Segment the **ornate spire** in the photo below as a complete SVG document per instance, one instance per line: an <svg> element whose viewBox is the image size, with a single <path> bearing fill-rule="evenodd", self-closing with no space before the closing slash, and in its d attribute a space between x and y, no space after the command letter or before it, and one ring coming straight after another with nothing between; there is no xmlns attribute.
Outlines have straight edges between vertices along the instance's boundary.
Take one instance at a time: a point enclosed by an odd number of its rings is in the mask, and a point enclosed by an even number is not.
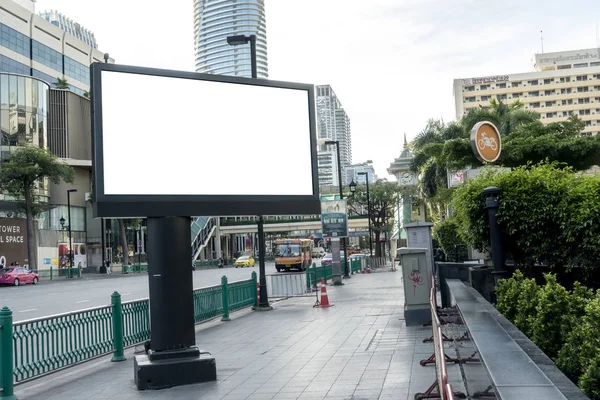
<svg viewBox="0 0 600 400"><path fill-rule="evenodd" d="M404 133L404 149L408 148L408 145L406 137L406 133Z"/></svg>

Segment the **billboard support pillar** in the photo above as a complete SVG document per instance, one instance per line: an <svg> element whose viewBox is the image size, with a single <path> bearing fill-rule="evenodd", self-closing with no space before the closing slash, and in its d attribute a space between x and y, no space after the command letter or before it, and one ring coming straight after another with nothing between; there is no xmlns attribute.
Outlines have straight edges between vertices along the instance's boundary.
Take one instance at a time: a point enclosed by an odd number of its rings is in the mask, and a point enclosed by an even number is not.
<svg viewBox="0 0 600 400"><path fill-rule="evenodd" d="M134 380L139 390L159 389L182 385L216 380L216 361L209 353L199 350L195 345L195 336L192 270L190 266L191 255L191 219L187 217L154 217L147 220L148 232L148 267L151 337L146 354L136 355L134 365Z"/></svg>

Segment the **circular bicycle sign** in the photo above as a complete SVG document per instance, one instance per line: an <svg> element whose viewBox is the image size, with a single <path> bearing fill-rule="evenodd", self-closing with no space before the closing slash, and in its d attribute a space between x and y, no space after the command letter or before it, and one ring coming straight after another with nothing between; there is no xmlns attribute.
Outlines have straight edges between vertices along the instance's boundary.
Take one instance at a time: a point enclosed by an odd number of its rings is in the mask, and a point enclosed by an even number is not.
<svg viewBox="0 0 600 400"><path fill-rule="evenodd" d="M497 160L501 153L501 138L498 130L493 123L487 121L483 121L476 124L472 129L470 138L473 151L479 160L486 162L493 162Z"/></svg>

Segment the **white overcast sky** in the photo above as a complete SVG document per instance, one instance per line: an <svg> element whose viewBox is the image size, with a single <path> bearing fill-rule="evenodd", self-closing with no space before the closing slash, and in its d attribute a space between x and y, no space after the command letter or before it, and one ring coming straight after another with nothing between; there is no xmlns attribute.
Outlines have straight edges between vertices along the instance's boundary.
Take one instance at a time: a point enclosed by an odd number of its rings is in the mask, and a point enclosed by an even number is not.
<svg viewBox="0 0 600 400"><path fill-rule="evenodd" d="M454 119L453 79L533 71L532 55L541 50L540 29L544 32L544 52L593 48L597 42L597 26L600 21L600 2L593 0L546 0L515 0L493 1L467 0L266 0L268 56L270 79L316 84L331 84L351 119L352 128L353 162L374 161L379 177L387 177L386 169L402 149L402 135L406 132L409 140L421 130L428 119L443 117L446 122ZM193 0L173 0L155 3L137 0L37 0L36 11L57 10L94 32L101 51L109 53L117 63L194 71Z"/></svg>

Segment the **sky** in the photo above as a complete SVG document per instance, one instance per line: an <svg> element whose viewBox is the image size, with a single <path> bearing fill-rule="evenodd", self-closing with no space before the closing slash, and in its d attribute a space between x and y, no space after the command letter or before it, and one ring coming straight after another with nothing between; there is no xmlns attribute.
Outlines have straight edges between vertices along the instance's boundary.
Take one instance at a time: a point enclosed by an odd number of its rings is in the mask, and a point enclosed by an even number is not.
<svg viewBox="0 0 600 400"><path fill-rule="evenodd" d="M455 119L453 79L533 71L533 56L542 50L540 31L543 31L543 52L596 48L600 15L600 2L592 0L546 0L506 0L502 1L456 0L266 0L266 8L269 79L315 84L330 84L351 119L353 163L373 160L377 176L394 180L385 171L402 150L403 134L410 140L420 132L430 118L442 118L447 122ZM126 0L37 0L36 11L57 10L95 33L100 51L107 52L120 64L194 71L193 0L170 0L160 7L150 2Z"/></svg>

